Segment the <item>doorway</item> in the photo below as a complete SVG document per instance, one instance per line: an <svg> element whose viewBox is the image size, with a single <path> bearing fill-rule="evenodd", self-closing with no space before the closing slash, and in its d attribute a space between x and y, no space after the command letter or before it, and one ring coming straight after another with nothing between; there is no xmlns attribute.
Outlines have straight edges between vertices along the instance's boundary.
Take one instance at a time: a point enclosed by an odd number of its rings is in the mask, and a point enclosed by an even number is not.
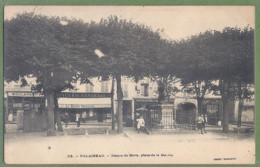
<svg viewBox="0 0 260 167"><path fill-rule="evenodd" d="M181 103L177 105L176 116L176 120L177 124L195 124L196 122L196 105L190 102L183 102L185 103Z"/></svg>

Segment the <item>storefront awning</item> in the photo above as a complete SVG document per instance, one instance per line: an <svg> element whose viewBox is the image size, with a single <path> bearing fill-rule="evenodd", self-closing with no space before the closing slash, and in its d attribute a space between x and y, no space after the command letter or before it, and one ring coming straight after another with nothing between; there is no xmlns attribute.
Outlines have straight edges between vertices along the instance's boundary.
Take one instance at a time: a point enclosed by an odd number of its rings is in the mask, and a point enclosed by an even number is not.
<svg viewBox="0 0 260 167"><path fill-rule="evenodd" d="M77 109L84 108L111 108L111 99L109 98L59 98L58 101L59 108L79 108Z"/></svg>

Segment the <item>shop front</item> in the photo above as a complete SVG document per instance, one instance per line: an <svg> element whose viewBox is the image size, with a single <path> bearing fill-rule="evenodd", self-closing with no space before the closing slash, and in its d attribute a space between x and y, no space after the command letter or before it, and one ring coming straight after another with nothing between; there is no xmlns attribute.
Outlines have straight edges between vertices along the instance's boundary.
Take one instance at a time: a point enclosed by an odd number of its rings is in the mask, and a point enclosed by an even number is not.
<svg viewBox="0 0 260 167"><path fill-rule="evenodd" d="M64 116L66 112L67 112L70 118L70 122L75 122L76 118L76 114L79 114L81 122L85 123L106 122L110 122L111 120L111 104L110 93L62 93L59 95L58 102L59 108L62 120L66 119L65 118Z"/></svg>
<svg viewBox="0 0 260 167"><path fill-rule="evenodd" d="M16 123L17 127L17 130L21 130L24 132L39 132L47 129L47 121L46 112L44 109L45 103L44 96L42 93L27 91L6 91L5 110L5 117L6 115L5 123Z"/></svg>
<svg viewBox="0 0 260 167"><path fill-rule="evenodd" d="M146 112L143 111L149 111L147 110L151 107L149 106L157 105L158 103L158 98L134 98L133 100L134 104L133 102L134 105L132 113L132 119L136 119L135 116L136 118L136 113L140 114L144 116L146 115Z"/></svg>
<svg viewBox="0 0 260 167"><path fill-rule="evenodd" d="M5 109L5 113L8 122L15 122L17 121L17 117L19 112L22 111L26 113L36 113L40 112L41 108L44 108L45 103L44 102L44 98L43 94L39 93L32 92L28 91L7 91L6 94Z"/></svg>

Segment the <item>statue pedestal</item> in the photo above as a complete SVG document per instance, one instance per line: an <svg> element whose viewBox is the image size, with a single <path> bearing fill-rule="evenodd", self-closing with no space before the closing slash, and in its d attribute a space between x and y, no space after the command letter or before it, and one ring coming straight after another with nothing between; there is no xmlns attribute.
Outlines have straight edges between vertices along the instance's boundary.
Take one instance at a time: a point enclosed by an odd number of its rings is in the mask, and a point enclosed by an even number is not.
<svg viewBox="0 0 260 167"><path fill-rule="evenodd" d="M162 103L164 104L154 105L156 106L151 106L150 111L152 111L152 114L154 114L153 118L154 116L155 121L152 123L157 125L152 127L157 129L166 130L174 129L174 125L176 124L176 114L174 110L174 105L172 104L166 103Z"/></svg>
<svg viewBox="0 0 260 167"><path fill-rule="evenodd" d="M161 112L164 113L172 113L173 111L174 106L175 105L171 104L164 103L162 104L157 105L161 107Z"/></svg>
<svg viewBox="0 0 260 167"><path fill-rule="evenodd" d="M161 109L162 118L161 119L161 123L163 127L164 125L164 130L165 128L169 129L167 128L171 129L174 124L176 124L176 115L175 113L173 104L170 104L164 103L160 105Z"/></svg>

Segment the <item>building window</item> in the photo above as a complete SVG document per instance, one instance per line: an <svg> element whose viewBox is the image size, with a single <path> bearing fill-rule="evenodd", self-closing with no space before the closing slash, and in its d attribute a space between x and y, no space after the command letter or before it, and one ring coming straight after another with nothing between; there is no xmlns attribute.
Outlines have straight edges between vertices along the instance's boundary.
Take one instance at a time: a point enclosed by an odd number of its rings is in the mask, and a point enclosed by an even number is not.
<svg viewBox="0 0 260 167"><path fill-rule="evenodd" d="M208 114L216 114L218 111L218 105L216 104L208 104L207 106L207 110Z"/></svg>
<svg viewBox="0 0 260 167"><path fill-rule="evenodd" d="M143 83L141 85L141 96L147 97L148 95L149 97L149 92L148 87L149 89L149 84Z"/></svg>

